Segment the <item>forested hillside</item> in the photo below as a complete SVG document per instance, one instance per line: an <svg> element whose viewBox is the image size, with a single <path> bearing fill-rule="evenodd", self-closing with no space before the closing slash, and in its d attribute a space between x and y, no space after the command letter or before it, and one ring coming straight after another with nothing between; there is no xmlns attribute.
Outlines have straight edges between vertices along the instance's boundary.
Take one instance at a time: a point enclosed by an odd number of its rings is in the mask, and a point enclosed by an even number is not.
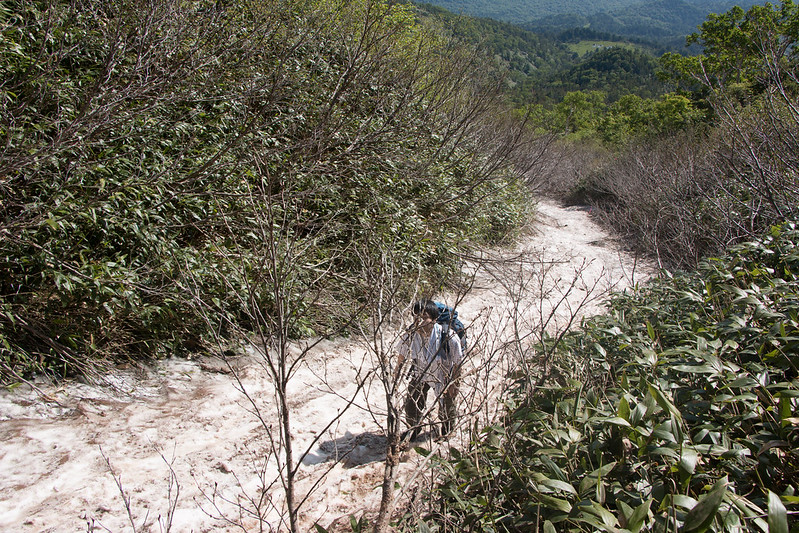
<svg viewBox="0 0 799 533"><path fill-rule="evenodd" d="M597 46L594 51L575 63L571 68L543 79L538 82L529 80L527 86L519 89L532 96L529 101L561 101L568 92L579 91L604 91L608 102L615 102L625 95L634 94L644 98L654 98L662 95L666 90L666 86L657 76L658 62L651 54L634 49L626 49L619 46Z"/></svg>
<svg viewBox="0 0 799 533"><path fill-rule="evenodd" d="M518 75L534 75L539 76L550 75L560 71L573 60L573 54L557 40L549 36L540 35L513 24L502 22L491 18L463 16L429 4L420 4L421 12L438 20L456 37L481 49L488 55L501 61L508 67L511 78L515 81Z"/></svg>
<svg viewBox="0 0 799 533"><path fill-rule="evenodd" d="M696 31L709 13L723 13L735 5L747 7L757 3L750 0L743 2L715 1L702 2L678 0L659 0L661 1L636 3L625 7L594 13L571 12L542 18L522 25L528 29L548 34L573 28L588 28L592 30L626 37L646 40L674 50L681 50L684 46L684 37Z"/></svg>
<svg viewBox="0 0 799 533"><path fill-rule="evenodd" d="M481 0L438 0L431 3L445 8L454 13L480 17L487 17L515 24L538 33L554 34L571 29L580 28L632 38L643 39L673 48L682 48L684 36L694 32L709 13L723 13L737 4L745 8L757 3L751 0L744 2L734 2L727 0L661 0L650 2L619 0L604 0L592 2L542 0L529 2L500 1L496 2L485 2Z"/></svg>
<svg viewBox="0 0 799 533"><path fill-rule="evenodd" d="M431 3L442 7L456 14L464 14L477 17L486 17L521 25L546 16L568 13L590 14L610 11L634 5L637 0L568 0L564 1L542 0L519 1L509 0L499 0L495 1L483 0L436 0Z"/></svg>
<svg viewBox="0 0 799 533"><path fill-rule="evenodd" d="M421 4L422 13L439 21L457 38L475 47L498 63L504 71L507 96L517 107L532 103L551 104L558 102L570 91L604 91L612 103L624 94L633 94L646 98L659 96L667 91L667 86L655 76L657 65L656 56L664 52L645 42L624 39L620 37L584 29L569 30L556 35L542 34L523 29L518 26L486 18L476 18L457 15L429 4Z"/></svg>

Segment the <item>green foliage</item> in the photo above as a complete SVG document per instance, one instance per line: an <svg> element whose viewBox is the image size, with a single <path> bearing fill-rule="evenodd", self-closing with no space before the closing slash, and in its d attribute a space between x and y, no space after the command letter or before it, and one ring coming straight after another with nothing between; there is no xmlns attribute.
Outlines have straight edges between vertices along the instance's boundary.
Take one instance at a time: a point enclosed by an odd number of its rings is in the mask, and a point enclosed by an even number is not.
<svg viewBox="0 0 799 533"><path fill-rule="evenodd" d="M611 148L620 148L634 141L673 133L687 129L703 120L704 116L686 96L670 93L656 99L642 98L634 94L627 94L609 104L607 95L600 91L573 91L565 94L561 102L549 108L539 105L526 107L526 112L530 113L538 127L554 133L564 134L566 139L574 141L584 139L598 141Z"/></svg>
<svg viewBox="0 0 799 533"><path fill-rule="evenodd" d="M601 117L605 114L606 104L606 95L600 91L587 92L577 91L568 93L564 96L563 100L554 107L553 117L555 121L551 127L555 131L565 131L577 138L595 135Z"/></svg>
<svg viewBox="0 0 799 533"><path fill-rule="evenodd" d="M630 43L621 43L609 40L581 40L567 45L569 49L580 56L584 56L592 52L603 49L618 47L629 50L637 50L636 46Z"/></svg>
<svg viewBox="0 0 799 533"><path fill-rule="evenodd" d="M691 531L788 530L788 514L799 506L799 357L799 225L792 222L774 227L768 236L733 248L728 255L703 263L697 272L656 280L630 294L619 294L610 301L608 313L585 321L581 330L570 333L558 347L554 382L533 391L523 375L507 401L508 412L502 424L486 428L471 448L444 465L449 474L441 487L437 522L457 523L473 531L657 531L672 530Z"/></svg>
<svg viewBox="0 0 799 533"><path fill-rule="evenodd" d="M630 93L603 107L595 105L593 113L603 115L591 121L567 122L571 109L555 106L536 108L534 114L548 130L566 133L566 139L590 140L595 147L592 167L564 176L563 199L593 205L597 220L622 237L631 250L654 258L665 268L693 268L701 257L722 253L729 245L753 238L771 225L787 219L797 210L799 154L799 116L795 110L799 86L796 45L799 11L791 0L779 5L754 6L747 11L737 7L722 15L713 15L688 42L704 45L704 55L688 57L669 53L661 60L672 80L682 87L657 99L644 99ZM574 124L578 129L564 129L565 124Z"/></svg>
<svg viewBox="0 0 799 533"><path fill-rule="evenodd" d="M634 0L596 0L580 2L575 1L555 2L548 0L538 0L520 3L508 0L493 1L483 0L437 0L431 3L442 7L454 13L464 13L472 16L492 18L521 25L547 15L566 13L577 13L586 14L613 10L615 8L624 8L635 4Z"/></svg>
<svg viewBox="0 0 799 533"><path fill-rule="evenodd" d="M572 65L574 61L574 55L565 47L552 38L542 36L513 25L486 18L475 18L459 14L455 14L428 4L424 4L419 7L422 13L439 21L450 31L453 37L473 46L501 67L506 80L509 99L518 105L544 99L539 90L546 79L556 75L559 71Z"/></svg>
<svg viewBox="0 0 799 533"><path fill-rule="evenodd" d="M354 533L362 533L366 531L369 525L367 519L363 516L359 519L352 515L350 515L350 530ZM315 528L318 533L328 533L328 530L318 524L315 524Z"/></svg>
<svg viewBox="0 0 799 533"><path fill-rule="evenodd" d="M478 131L495 110L491 105L495 84L470 53L447 42L437 30L416 24L410 8L368 0L353 2L158 2L147 0L118 0L110 2L3 2L0 23L0 226L0 359L4 377L42 371L54 374L88 373L105 361L186 353L229 337L237 328L278 327L292 335L330 332L359 298L353 278L361 271L365 252L391 247L403 255L399 275L427 266L428 281L454 265L451 253L465 242L499 240L518 223L524 194L501 162L484 153Z"/></svg>
<svg viewBox="0 0 799 533"><path fill-rule="evenodd" d="M684 44L684 37L694 31L710 13L718 13L739 5L747 7L755 2L740 2L708 0L683 1L663 0L644 2L635 0L561 1L540 0L524 2L473 0L437 0L431 3L458 14L465 14L476 17L486 17L518 25L537 33L550 34L573 30L589 29L593 31L661 43L673 50L681 49Z"/></svg>
<svg viewBox="0 0 799 533"><path fill-rule="evenodd" d="M562 73L551 81L551 96L557 99L557 95L567 91L583 90L581 91L598 90L605 92L610 101L614 102L624 95L633 94L645 98L655 98L665 93L665 86L656 76L657 61L651 54L644 52L619 46L613 46L606 48L599 48L570 69Z"/></svg>
<svg viewBox="0 0 799 533"><path fill-rule="evenodd" d="M610 107L609 111L604 117L600 128L602 139L609 144L616 145L622 145L627 139L668 134L688 128L692 125L700 122L703 117L701 113L687 97L672 93L663 96L659 99L644 99L634 95L626 95L622 97Z"/></svg>
<svg viewBox="0 0 799 533"><path fill-rule="evenodd" d="M633 43L611 35L575 30L556 36L537 34L514 25L489 19L457 15L423 4L422 11L439 20L452 32L453 36L474 46L502 67L506 77L508 97L518 107L532 102L544 104L560 101L566 92L598 90L606 92L613 101L623 94L632 93L645 97L660 96L665 90L665 85L655 76L656 60L652 48L642 43ZM609 47L590 48L591 54L575 53L575 48L587 51L587 40L599 37L608 38Z"/></svg>
<svg viewBox="0 0 799 533"><path fill-rule="evenodd" d="M688 38L688 44L698 43L703 47L703 54L691 57L684 57L673 53L664 55L663 64L671 76L691 88L695 88L697 84L712 91L733 90L743 98L761 93L776 82L773 78L776 73L780 73L781 82L796 84L790 73L797 69L796 43L799 36L796 29L799 19L799 7L791 0L783 0L779 6L770 4L753 6L747 11L737 5L724 14L711 14L700 28L700 32L691 34Z"/></svg>
<svg viewBox="0 0 799 533"><path fill-rule="evenodd" d="M516 25L502 22L488 18L477 18L443 10L430 5L420 5L421 12L428 13L441 21L458 38L478 46L491 56L498 56L509 62L510 71L519 70L528 73L535 71L549 72L558 63L568 61L570 54L554 40L523 29Z"/></svg>

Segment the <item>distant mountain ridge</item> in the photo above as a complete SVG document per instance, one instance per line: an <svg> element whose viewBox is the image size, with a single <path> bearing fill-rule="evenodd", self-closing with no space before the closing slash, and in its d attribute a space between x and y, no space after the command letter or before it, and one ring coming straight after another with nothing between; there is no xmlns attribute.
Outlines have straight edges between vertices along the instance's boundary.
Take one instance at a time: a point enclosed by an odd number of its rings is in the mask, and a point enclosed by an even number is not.
<svg viewBox="0 0 799 533"><path fill-rule="evenodd" d="M480 17L486 17L514 24L535 32L553 34L573 28L589 28L595 31L665 43L671 46L682 46L685 36L696 31L710 13L724 13L736 4L746 9L757 2L750 0L739 1L731 0L659 0L642 3L636 0L431 0L432 4L446 9L454 13Z"/></svg>
<svg viewBox="0 0 799 533"><path fill-rule="evenodd" d="M631 93L644 98L657 97L665 91L665 85L655 77L656 57L664 52L646 42L640 42L583 28L573 28L555 35L534 32L517 25L489 18L455 14L441 7L427 3L418 5L421 16L429 16L439 20L458 38L475 46L505 69L509 101L520 107L532 103L549 103L559 101L569 91L604 91L610 101L616 101L622 94Z"/></svg>
<svg viewBox="0 0 799 533"><path fill-rule="evenodd" d="M486 17L521 25L552 15L573 13L582 15L613 11L636 4L639 0L432 0L430 3L444 8L454 13L480 17Z"/></svg>
<svg viewBox="0 0 799 533"><path fill-rule="evenodd" d="M705 21L709 13L724 13L735 5L747 8L756 3L750 0L741 1L725 0L657 0L643 3L639 3L611 11L588 14L562 14L549 16L521 25L534 32L554 33L573 28L589 28L595 31L659 42L670 42L675 45L682 45L684 37L697 31L699 26Z"/></svg>

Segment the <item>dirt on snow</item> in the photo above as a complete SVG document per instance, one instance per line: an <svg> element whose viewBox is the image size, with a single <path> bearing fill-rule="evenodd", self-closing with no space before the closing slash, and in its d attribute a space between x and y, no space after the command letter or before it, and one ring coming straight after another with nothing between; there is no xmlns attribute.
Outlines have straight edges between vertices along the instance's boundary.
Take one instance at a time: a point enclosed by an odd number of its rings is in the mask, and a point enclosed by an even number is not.
<svg viewBox="0 0 799 533"><path fill-rule="evenodd" d="M23 384L0 393L0 531L31 532L120 531L275 531L288 529L282 520L283 490L276 477L277 467L266 428L274 423L274 388L256 354L232 358L232 368L214 358L164 360L149 368L118 368L102 386L76 382ZM307 355L292 381L289 398L298 457L307 450L298 469L299 495L310 494L301 506L301 526L309 532L316 523L331 530L379 507L386 439L382 429L385 400L371 372L375 365L358 339L323 340ZM473 261L464 267L474 269L475 284L457 305L483 355L498 352L495 347L519 312L535 309L534 316L555 318L547 327L561 327L572 314L598 311L607 289L621 289L644 278L644 269L623 252L590 219L585 209L540 202L538 221L514 249L485 255L483 262ZM411 449L403 457L399 477L399 502L406 501L426 459ZM515 273L537 268L536 291L512 279ZM491 399L501 381L503 363L491 369L491 383L481 393ZM462 430L445 443L429 442L430 446L460 445ZM482 410L482 416L492 416L490 406ZM462 392L479 382L463 385Z"/></svg>

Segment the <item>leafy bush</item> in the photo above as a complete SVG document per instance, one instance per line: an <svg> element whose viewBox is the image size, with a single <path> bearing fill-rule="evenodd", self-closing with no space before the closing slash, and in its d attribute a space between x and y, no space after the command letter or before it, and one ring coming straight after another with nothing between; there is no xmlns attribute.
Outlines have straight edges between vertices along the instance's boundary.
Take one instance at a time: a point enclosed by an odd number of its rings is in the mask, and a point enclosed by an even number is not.
<svg viewBox="0 0 799 533"><path fill-rule="evenodd" d="M109 2L2 2L0 12L0 195L0 368L6 380L31 372L86 373L106 361L192 352L240 327L252 329L276 316L290 316L289 334L322 333L348 319L339 312L359 299L353 282L375 240L405 253L400 272L416 272L420 265L434 265L425 275L454 266L452 251L465 241L499 239L516 224L525 195L508 172L509 155L493 152L485 133L496 112L496 83L474 55L414 21L412 9L373 0L353 2L248 2L117 0Z"/></svg>
<svg viewBox="0 0 799 533"><path fill-rule="evenodd" d="M609 303L608 313L586 321L581 330L570 333L558 347L556 367L548 386L534 390L526 376L520 376L509 398L507 415L502 423L485 429L471 448L444 464L450 473L440 487L437 510L426 518L439 524L454 524L471 531L717 531L788 531L789 515L799 504L799 226L793 222L774 227L766 237L737 246L725 256L703 262L698 271L657 280L629 294L617 294Z"/></svg>

